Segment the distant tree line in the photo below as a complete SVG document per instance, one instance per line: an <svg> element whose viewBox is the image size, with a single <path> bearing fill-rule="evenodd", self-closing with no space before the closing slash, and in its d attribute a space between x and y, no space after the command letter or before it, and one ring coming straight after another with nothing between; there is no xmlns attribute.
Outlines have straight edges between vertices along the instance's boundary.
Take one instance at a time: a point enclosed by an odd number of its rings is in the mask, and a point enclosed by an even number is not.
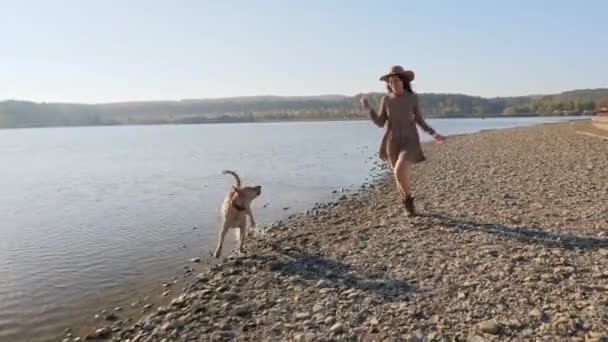
<svg viewBox="0 0 608 342"><path fill-rule="evenodd" d="M0 102L0 128L68 126L150 124L240 122L288 120L344 120L365 118L367 114L359 106L360 96L368 96L377 106L383 93L371 93L352 96L325 96L291 97L265 96L194 100L135 102L100 104L40 103L13 100ZM553 95L492 98L486 98L457 94L441 94L425 93L419 95L422 109L427 117L447 118L454 117L506 116L523 115L572 115L589 114L608 105L608 89L588 89L571 91Z"/></svg>

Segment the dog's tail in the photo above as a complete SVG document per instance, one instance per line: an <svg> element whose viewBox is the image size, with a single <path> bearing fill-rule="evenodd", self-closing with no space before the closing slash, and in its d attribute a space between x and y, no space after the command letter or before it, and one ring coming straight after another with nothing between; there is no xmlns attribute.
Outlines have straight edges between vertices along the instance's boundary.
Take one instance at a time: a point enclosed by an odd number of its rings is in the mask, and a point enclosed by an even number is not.
<svg viewBox="0 0 608 342"><path fill-rule="evenodd" d="M224 170L223 173L224 174L228 174L232 175L235 179L236 181L236 187L239 188L241 187L241 180L239 176L236 172L228 170Z"/></svg>

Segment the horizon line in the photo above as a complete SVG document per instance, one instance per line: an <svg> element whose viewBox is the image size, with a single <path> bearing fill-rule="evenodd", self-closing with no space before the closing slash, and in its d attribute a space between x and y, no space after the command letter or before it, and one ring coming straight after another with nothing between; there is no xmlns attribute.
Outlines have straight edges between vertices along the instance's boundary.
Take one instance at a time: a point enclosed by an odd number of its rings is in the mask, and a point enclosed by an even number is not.
<svg viewBox="0 0 608 342"><path fill-rule="evenodd" d="M89 105L103 105L124 104L174 102L197 101L232 100L238 99L269 98L304 98L327 97L357 97L362 95L377 94L384 92L373 91L368 92L362 92L351 95L337 94L298 95L271 95L273 94L259 95L232 96L222 97L209 97L174 99L172 100L167 99L159 100L131 100L103 102L88 102L40 101L21 99L6 99L0 100L0 103L9 102L26 102L38 104ZM596 88L580 88L565 90L558 93L543 93L505 96L484 96L453 92L420 92L417 94L438 95L455 95L489 99L526 97L539 96L547 96L558 95L574 91L585 91L608 90L608 87L598 87Z"/></svg>

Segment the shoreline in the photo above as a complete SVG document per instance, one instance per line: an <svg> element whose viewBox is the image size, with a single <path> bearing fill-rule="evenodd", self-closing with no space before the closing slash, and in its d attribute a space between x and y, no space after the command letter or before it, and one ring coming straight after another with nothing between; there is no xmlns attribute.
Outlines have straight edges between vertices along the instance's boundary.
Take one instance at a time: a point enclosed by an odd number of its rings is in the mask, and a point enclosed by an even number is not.
<svg viewBox="0 0 608 342"><path fill-rule="evenodd" d="M0 127L0 130L48 129L59 128L83 128L106 127L124 127L157 126L179 126L202 125L242 124L285 123L328 122L342 122L365 121L370 121L366 115L361 117L345 118L323 118L319 119L315 118L273 119L266 120L240 121L202 122L198 123L165 122L125 124L108 124L86 125L60 126L37 126L15 127ZM488 119L513 119L536 118L545 118L549 117L562 118L571 118L585 120L589 116L579 115L568 116L560 115L526 115L522 114L513 116L499 115L473 116L467 116L461 115L446 117L436 117L430 116L425 118L429 120L470 119L477 119L481 120Z"/></svg>
<svg viewBox="0 0 608 342"><path fill-rule="evenodd" d="M500 222L479 224L454 212L451 216L437 210L432 204L446 204L430 181L447 177L435 168L446 162L437 159L437 154L446 156L440 147L425 143L423 147L431 161L414 167L414 189L425 188L429 193L420 196L420 211L435 213L410 220L402 216L390 177L382 177L332 203L322 204L273 227L266 235L257 237L249 244L247 256L227 258L198 275L186 288L185 294L175 299L167 306L159 307L133 325L129 322L117 322L109 329L96 331L103 336L114 328L110 335L119 340L143 340L144 336L158 336L150 340L187 340L188 333L199 329L211 339L228 340L234 337L267 338L292 338L298 340L322 340L327 337L348 339L357 336L374 336L389 340L397 338L390 329L384 329L385 317L383 310L391 313L387 327L393 327L395 312L403 311L415 329L396 329L404 335L432 337L457 336L450 325L433 315L426 314L428 307L411 303L424 302L428 294L441 290L439 295L456 296L461 303L469 298L468 289L482 287L478 278L477 284L464 286L461 292L444 294L435 271L443 266L406 251L411 239L404 239L402 232L412 235L421 246L432 249L438 246L429 243L427 233L443 235L466 235L457 238L464 241L480 237L467 235L477 233L485 243L497 247L483 250L474 257L506 259L512 271L522 263L535 260L532 254L503 255L500 251L501 238L488 239L486 235L500 224L506 236L515 236L514 241L533 241L538 237L553 237L552 228L527 229L528 223L523 218L497 217ZM451 136L447 145L456 144L451 150L469 146L472 140L483 143L482 137L502 142L511 135L529 144L535 140L525 132L536 132L550 137L570 130L567 122L500 130L485 130L479 133ZM526 324L497 320L486 323L489 332L477 332L481 320L474 316L467 322L457 322L468 326L471 335L488 338L524 338L523 331L528 335L534 333L520 327ZM415 274L382 260L385 256L407 264L406 256L416 259L415 267L430 275L431 282L424 277L417 280ZM578 267L560 265L551 270L549 277L538 276L540 281L552 283L563 273L578 275ZM572 239L577 243L592 242L599 246L588 253L602 255L608 246L605 236ZM444 252L456 252L455 259L460 263L475 265L475 258L459 258L457 246ZM541 250L546 258L553 258L551 248L560 248L560 241L544 241L555 245ZM306 303L319 292L325 300L315 303ZM608 285L600 271L598 292ZM555 328L549 324L546 336L560 336ZM343 308L344 312L325 313L331 305ZM400 245L404 248L382 249L379 243ZM507 194L497 198L503 202L512 202L514 195ZM451 158L451 166L468 167L456 158ZM465 177L452 180L462 187L470 180ZM584 329L577 329L585 334L595 333L593 324ZM467 156L478 161L485 169L490 161ZM466 201L472 201L478 190L466 195ZM580 137L568 135L568 139L582 139L586 146L591 143ZM549 316L550 308L541 308L542 316ZM281 329L274 329L273 316L281 325ZM512 169L507 173L514 178L520 175ZM486 156L494 155L497 150L483 151ZM269 288L282 290L264 295ZM259 322L256 317L261 316L270 320ZM539 329L541 324L528 324ZM350 244L350 248L344 249L344 243ZM378 247L384 253L374 253ZM429 251L417 251L428 256ZM423 170L429 174L418 176ZM472 216L483 215L475 211ZM596 163L600 158L590 158ZM485 263L485 269L493 266ZM599 225L593 231L601 230Z"/></svg>

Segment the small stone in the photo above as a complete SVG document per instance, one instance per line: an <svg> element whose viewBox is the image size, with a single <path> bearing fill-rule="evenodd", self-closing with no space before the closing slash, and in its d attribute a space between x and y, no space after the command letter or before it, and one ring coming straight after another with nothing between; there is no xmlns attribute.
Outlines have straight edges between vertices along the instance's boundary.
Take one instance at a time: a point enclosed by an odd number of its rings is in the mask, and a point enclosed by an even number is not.
<svg viewBox="0 0 608 342"><path fill-rule="evenodd" d="M311 317L310 313L306 312L300 312L302 313L297 313L295 314L295 318L298 320L306 320L310 318Z"/></svg>
<svg viewBox="0 0 608 342"><path fill-rule="evenodd" d="M470 336L467 340L467 342L486 342L486 340L482 337L478 335L472 335L474 336Z"/></svg>
<svg viewBox="0 0 608 342"><path fill-rule="evenodd" d="M585 336L585 342L603 342L608 340L608 334L604 333L595 332L591 331L592 332L588 332Z"/></svg>
<svg viewBox="0 0 608 342"><path fill-rule="evenodd" d="M113 310L119 312L123 310L123 308L121 307L117 307Z"/></svg>
<svg viewBox="0 0 608 342"><path fill-rule="evenodd" d="M371 326L375 326L379 325L379 321L376 317L372 317L369 322L369 323Z"/></svg>
<svg viewBox="0 0 608 342"><path fill-rule="evenodd" d="M105 320L110 321L114 321L118 319L118 317L113 313L111 313L105 316Z"/></svg>
<svg viewBox="0 0 608 342"><path fill-rule="evenodd" d="M608 256L608 248L601 248L603 249L599 249L599 251L598 251L600 255L604 256Z"/></svg>
<svg viewBox="0 0 608 342"><path fill-rule="evenodd" d="M325 318L324 322L326 325L330 325L330 324L334 323L335 319L333 316L329 316Z"/></svg>
<svg viewBox="0 0 608 342"><path fill-rule="evenodd" d="M193 258L190 260L190 262L195 263L199 263L201 262L201 258L197 257Z"/></svg>
<svg viewBox="0 0 608 342"><path fill-rule="evenodd" d="M168 296L171 292L172 291L166 291L164 292L163 292L162 296L164 297Z"/></svg>
<svg viewBox="0 0 608 342"><path fill-rule="evenodd" d="M223 295L224 300L229 301L236 301L240 299L240 297L237 293L231 292L225 292Z"/></svg>
<svg viewBox="0 0 608 342"><path fill-rule="evenodd" d="M421 332L415 332L415 333L411 335L406 338L406 341L411 342L425 342L426 340L424 336Z"/></svg>
<svg viewBox="0 0 608 342"><path fill-rule="evenodd" d="M458 299L464 299L466 298L466 294L462 292L459 292L457 296Z"/></svg>
<svg viewBox="0 0 608 342"><path fill-rule="evenodd" d="M529 316L530 316L536 319L541 319L544 317L544 313L540 310L538 308L534 308L529 312Z"/></svg>
<svg viewBox="0 0 608 342"><path fill-rule="evenodd" d="M343 332L344 331L344 327L342 323L338 322L339 323L335 323L330 329L330 332L334 333L338 333L338 334Z"/></svg>
<svg viewBox="0 0 608 342"><path fill-rule="evenodd" d="M152 308L153 305L151 304L146 304L143 308L143 309L147 309L145 310Z"/></svg>
<svg viewBox="0 0 608 342"><path fill-rule="evenodd" d="M319 280L316 285L316 287L321 288L326 288L330 286L328 281L324 280Z"/></svg>
<svg viewBox="0 0 608 342"><path fill-rule="evenodd" d="M494 320L489 320L481 322L477 326L477 328L479 332L484 333L495 335L499 334L501 328L499 324Z"/></svg>
<svg viewBox="0 0 608 342"><path fill-rule="evenodd" d="M238 316L244 316L248 315L251 311L249 307L245 305L241 305L236 307L235 306L234 313Z"/></svg>
<svg viewBox="0 0 608 342"><path fill-rule="evenodd" d="M94 336L97 338L106 338L110 336L111 334L111 330L109 327L105 327L96 330Z"/></svg>
<svg viewBox="0 0 608 342"><path fill-rule="evenodd" d="M312 309L314 314L321 312L325 310L325 307L323 305L319 304L315 304Z"/></svg>
<svg viewBox="0 0 608 342"><path fill-rule="evenodd" d="M165 331L176 330L180 330L183 326L183 325L179 320L175 320L164 324L163 325L161 328L161 330Z"/></svg>

